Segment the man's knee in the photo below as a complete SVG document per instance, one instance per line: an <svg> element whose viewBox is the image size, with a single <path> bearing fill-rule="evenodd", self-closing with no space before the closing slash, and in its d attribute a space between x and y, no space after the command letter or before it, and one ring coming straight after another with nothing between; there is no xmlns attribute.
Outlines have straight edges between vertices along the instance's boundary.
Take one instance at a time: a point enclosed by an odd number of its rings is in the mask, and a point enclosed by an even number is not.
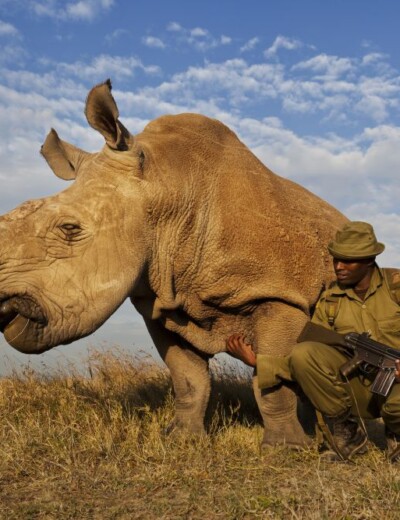
<svg viewBox="0 0 400 520"><path fill-rule="evenodd" d="M400 434L400 399L388 399L383 405L381 409L381 414L382 418L391 431L393 431L398 434Z"/></svg>
<svg viewBox="0 0 400 520"><path fill-rule="evenodd" d="M292 374L303 373L313 366L315 362L315 354L321 346L319 343L307 341L298 344L295 346L289 358L289 363Z"/></svg>

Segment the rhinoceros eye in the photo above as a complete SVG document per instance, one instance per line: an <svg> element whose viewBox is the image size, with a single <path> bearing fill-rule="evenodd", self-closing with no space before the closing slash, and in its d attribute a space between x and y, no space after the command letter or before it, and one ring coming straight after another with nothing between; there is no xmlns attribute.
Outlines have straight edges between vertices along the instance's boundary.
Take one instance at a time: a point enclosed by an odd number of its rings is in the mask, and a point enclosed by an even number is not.
<svg viewBox="0 0 400 520"><path fill-rule="evenodd" d="M79 235L82 231L81 227L77 224L71 223L65 223L60 225L59 224L59 228L63 233L67 239L72 239Z"/></svg>

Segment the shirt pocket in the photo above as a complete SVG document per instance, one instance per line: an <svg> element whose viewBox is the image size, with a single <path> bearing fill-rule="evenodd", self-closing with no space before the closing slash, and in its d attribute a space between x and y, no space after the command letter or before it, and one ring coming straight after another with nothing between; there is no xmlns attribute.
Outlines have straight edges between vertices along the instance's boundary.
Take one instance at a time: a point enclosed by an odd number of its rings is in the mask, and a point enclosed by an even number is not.
<svg viewBox="0 0 400 520"><path fill-rule="evenodd" d="M400 313L397 313L396 315L378 320L378 327L381 332L386 335L391 335L400 337Z"/></svg>

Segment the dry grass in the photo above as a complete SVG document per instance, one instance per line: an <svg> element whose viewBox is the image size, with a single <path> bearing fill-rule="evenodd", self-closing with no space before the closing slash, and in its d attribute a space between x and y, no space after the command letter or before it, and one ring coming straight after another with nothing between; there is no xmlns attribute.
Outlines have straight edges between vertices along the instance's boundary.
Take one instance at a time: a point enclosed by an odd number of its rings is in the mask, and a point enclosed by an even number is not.
<svg viewBox="0 0 400 520"><path fill-rule="evenodd" d="M117 353L92 356L89 362L90 378L71 371L54 373L49 376L25 370L0 381L1 436L0 441L0 517L6 519L246 519L260 518L361 519L394 519L400 517L400 468L388 465L381 450L375 446L355 464L338 464L322 465L315 451L295 453L279 448L260 453L259 447L262 431L249 382L244 375L214 367L214 383L213 405L208 414L208 437L196 438L182 434L164 436L163 431L173 417L173 400L169 378L166 371L146 360Z"/></svg>

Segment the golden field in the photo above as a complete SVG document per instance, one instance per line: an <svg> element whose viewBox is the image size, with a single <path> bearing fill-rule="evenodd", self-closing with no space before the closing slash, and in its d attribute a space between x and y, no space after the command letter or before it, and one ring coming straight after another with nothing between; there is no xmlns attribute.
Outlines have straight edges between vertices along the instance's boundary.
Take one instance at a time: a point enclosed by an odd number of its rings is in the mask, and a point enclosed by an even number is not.
<svg viewBox="0 0 400 520"><path fill-rule="evenodd" d="M372 443L369 452L353 464L322 464L315 449L303 452L292 452L284 448L271 448L260 451L262 431L247 372L213 363L213 392L207 416L208 436L196 437L181 433L165 434L165 430L173 417L173 396L168 371L147 358L131 356L117 350L104 353L93 353L86 362L86 370L54 370L35 372L26 367L0 379L0 519L225 519L392 519L400 518L400 466L391 466L386 462L383 450Z"/></svg>

